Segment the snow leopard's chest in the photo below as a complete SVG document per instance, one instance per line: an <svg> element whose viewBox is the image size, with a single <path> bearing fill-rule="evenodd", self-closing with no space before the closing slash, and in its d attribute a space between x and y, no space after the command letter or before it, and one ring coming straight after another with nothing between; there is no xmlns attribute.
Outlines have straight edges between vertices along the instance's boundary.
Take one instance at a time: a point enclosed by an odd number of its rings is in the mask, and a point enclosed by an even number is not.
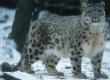
<svg viewBox="0 0 110 80"><path fill-rule="evenodd" d="M84 52L84 55L87 56L94 56L102 51L103 51L105 46L104 45L105 42L104 37L103 35L93 35L93 37L91 37L88 41L84 42L83 42L81 46Z"/></svg>

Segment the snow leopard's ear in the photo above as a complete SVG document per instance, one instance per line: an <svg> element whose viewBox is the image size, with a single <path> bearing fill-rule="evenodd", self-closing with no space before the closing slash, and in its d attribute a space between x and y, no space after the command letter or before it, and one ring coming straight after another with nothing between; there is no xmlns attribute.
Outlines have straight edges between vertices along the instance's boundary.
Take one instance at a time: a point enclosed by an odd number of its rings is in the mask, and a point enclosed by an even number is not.
<svg viewBox="0 0 110 80"><path fill-rule="evenodd" d="M87 7L87 3L83 2L82 5L82 10L86 9Z"/></svg>
<svg viewBox="0 0 110 80"><path fill-rule="evenodd" d="M105 2L100 2L100 6L103 8L105 8Z"/></svg>

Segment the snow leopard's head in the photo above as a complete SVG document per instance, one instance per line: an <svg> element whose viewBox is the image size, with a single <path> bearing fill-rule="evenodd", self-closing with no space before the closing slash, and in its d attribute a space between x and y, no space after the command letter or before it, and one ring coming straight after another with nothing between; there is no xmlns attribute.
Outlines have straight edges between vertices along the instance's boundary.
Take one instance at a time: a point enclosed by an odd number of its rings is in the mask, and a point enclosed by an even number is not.
<svg viewBox="0 0 110 80"><path fill-rule="evenodd" d="M105 10L104 6L105 8L105 3L103 2L99 2L101 3L82 3L82 10L81 21L84 26L95 26L93 25L100 26L97 24L103 25L101 24L105 22Z"/></svg>

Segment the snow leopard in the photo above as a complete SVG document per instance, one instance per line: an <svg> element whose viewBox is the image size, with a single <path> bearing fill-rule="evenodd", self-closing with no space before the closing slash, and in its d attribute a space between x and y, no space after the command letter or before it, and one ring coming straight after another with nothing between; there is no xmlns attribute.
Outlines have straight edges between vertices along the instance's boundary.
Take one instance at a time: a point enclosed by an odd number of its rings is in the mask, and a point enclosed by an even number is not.
<svg viewBox="0 0 110 80"><path fill-rule="evenodd" d="M52 16L48 17L40 18L33 22L30 27L25 43L23 51L21 55L21 59L18 65L19 70L24 72L33 73L33 71L30 65L39 60L41 60L44 62L45 66L46 69L49 75L56 76L64 76L64 74L56 69L56 67L59 61L62 57L70 59L72 67L72 71L73 77L82 79L88 77L81 71L82 59L85 56L90 58L93 69L94 77L97 78L107 78L107 75L101 71L101 66L104 50L105 45L106 29L105 17L104 2L99 2L101 3L90 4L92 3L82 3L82 11L81 15L75 16Z"/></svg>

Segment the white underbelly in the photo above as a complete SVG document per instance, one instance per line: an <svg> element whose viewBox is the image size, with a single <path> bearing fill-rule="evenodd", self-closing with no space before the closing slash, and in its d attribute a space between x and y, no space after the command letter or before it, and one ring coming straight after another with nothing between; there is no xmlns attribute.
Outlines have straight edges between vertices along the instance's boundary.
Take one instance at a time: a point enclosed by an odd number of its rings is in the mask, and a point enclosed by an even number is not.
<svg viewBox="0 0 110 80"><path fill-rule="evenodd" d="M100 43L94 44L82 43L82 48L84 52L84 56L89 57L95 56L95 55L104 50L104 44L98 44ZM60 57L69 57L70 55L70 50L68 49L63 49L59 50L56 48L52 49L48 49L44 51L46 53L44 54L50 55L54 55Z"/></svg>
<svg viewBox="0 0 110 80"><path fill-rule="evenodd" d="M56 48L52 49L48 49L44 51L46 53L44 54L50 55L54 55L60 57L64 57L65 58L69 57L70 54L69 49L63 49L59 50Z"/></svg>
<svg viewBox="0 0 110 80"><path fill-rule="evenodd" d="M84 56L89 56L90 57L94 56L98 53L104 50L105 45L104 44L104 38L103 37L99 37L98 35L98 37L94 39L90 39L89 43L85 42L83 42L81 46L84 52ZM58 48L57 47L53 49L48 49L44 51L46 53L44 54L51 55L55 55L59 57L69 57L71 52L71 49L68 48L68 45L66 45L66 47L62 49L58 50ZM74 50L74 49L73 48L73 50Z"/></svg>

